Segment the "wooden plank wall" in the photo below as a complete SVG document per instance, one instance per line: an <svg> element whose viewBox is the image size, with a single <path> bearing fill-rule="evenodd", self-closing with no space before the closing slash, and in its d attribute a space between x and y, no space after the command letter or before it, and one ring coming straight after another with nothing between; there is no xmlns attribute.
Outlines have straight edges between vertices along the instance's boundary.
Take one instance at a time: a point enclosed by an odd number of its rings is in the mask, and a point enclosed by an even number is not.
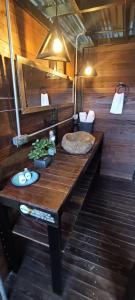
<svg viewBox="0 0 135 300"><path fill-rule="evenodd" d="M85 55L94 59L94 61L98 76L90 80L84 78L84 91L83 108L85 112L91 109L95 111L96 115L95 129L103 131L105 134L102 164L102 174L124 178L131 179L135 168L135 43L131 43L129 44L113 45L94 48L90 54L90 50L86 49ZM118 115L110 114L110 108L116 85L119 82L125 82L129 87L129 91L128 100L124 107L122 115Z"/></svg>
<svg viewBox="0 0 135 300"><path fill-rule="evenodd" d="M11 175L15 170L16 166L21 167L21 163L26 156L27 150L28 152L27 146L23 146L22 148L18 150L12 145L11 141L13 136L16 136L16 129L15 118L14 103L12 87L11 73L9 56L9 45L8 40L6 16L5 9L5 1L1 0L0 3L0 166L0 177L1 179L7 175ZM15 1L11 0L10 3L10 11L12 26L12 33L14 49L14 53L20 55L24 56L31 59L35 59L37 53L48 31L46 27L34 19L30 15L17 5ZM26 133L30 133L41 129L49 125L51 121L52 117L52 110L44 112L21 116L21 126L22 134ZM59 121L70 117L73 113L73 107L69 107L58 110ZM65 131L69 131L71 126L71 122L68 124L61 126L59 132L60 137L62 131L63 135ZM68 75L72 76L73 73L72 66L69 62L67 68ZM67 93L65 97L68 97L69 101L71 101L72 93L67 88ZM62 68L61 63L57 63L58 70ZM45 60L45 66L49 67L49 62ZM57 91L59 97L59 91Z"/></svg>

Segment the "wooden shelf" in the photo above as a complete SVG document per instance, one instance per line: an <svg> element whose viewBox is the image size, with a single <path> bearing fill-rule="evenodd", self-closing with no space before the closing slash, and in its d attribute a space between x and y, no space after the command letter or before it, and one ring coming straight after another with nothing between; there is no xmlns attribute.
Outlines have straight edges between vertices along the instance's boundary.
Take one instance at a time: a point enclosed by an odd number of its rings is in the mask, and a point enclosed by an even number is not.
<svg viewBox="0 0 135 300"><path fill-rule="evenodd" d="M73 191L68 203L62 215L62 250L64 250L66 243L69 238L70 234L72 231L78 215L80 211L85 199L93 179L93 172L90 174L87 172L81 180L79 180L76 186ZM22 237L28 239L45 246L49 247L48 239L47 224L37 220L32 220L28 217L20 215L12 231L13 233ZM91 172L92 170L92 165L91 167Z"/></svg>
<svg viewBox="0 0 135 300"><path fill-rule="evenodd" d="M60 104L44 106L35 106L28 108L30 107L27 107L23 108L21 112L23 113L21 114L27 114L39 112L47 111L55 109L58 109L72 107L74 105L73 102L69 102L71 103Z"/></svg>

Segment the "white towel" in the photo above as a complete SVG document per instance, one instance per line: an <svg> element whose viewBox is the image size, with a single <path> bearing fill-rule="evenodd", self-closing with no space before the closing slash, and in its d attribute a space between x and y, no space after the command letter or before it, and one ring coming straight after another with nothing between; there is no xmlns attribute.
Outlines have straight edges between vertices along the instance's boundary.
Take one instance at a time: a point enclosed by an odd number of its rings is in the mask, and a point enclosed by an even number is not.
<svg viewBox="0 0 135 300"><path fill-rule="evenodd" d="M42 94L44 93L41 93L41 106L48 106L49 104L48 94L46 93Z"/></svg>
<svg viewBox="0 0 135 300"><path fill-rule="evenodd" d="M95 112L91 110L89 110L87 117L86 122L93 123L95 118Z"/></svg>
<svg viewBox="0 0 135 300"><path fill-rule="evenodd" d="M110 112L110 113L117 114L122 114L123 107L124 101L124 93L120 93L119 95L119 93L115 93L114 96L111 107Z"/></svg>
<svg viewBox="0 0 135 300"><path fill-rule="evenodd" d="M79 116L80 122L86 122L87 114L86 112L79 112Z"/></svg>

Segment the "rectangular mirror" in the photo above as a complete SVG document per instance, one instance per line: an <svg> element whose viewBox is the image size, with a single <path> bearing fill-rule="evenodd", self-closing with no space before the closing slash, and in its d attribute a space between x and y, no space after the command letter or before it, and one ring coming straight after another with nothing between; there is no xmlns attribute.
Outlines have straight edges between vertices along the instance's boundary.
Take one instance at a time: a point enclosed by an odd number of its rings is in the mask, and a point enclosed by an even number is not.
<svg viewBox="0 0 135 300"><path fill-rule="evenodd" d="M32 61L22 57L17 56L16 64L17 68L17 73L19 93L21 105L21 110L23 114L37 112L54 108L59 106L63 106L73 105L73 81L71 77L70 78L66 75L49 68L45 67L43 63L36 60Z"/></svg>

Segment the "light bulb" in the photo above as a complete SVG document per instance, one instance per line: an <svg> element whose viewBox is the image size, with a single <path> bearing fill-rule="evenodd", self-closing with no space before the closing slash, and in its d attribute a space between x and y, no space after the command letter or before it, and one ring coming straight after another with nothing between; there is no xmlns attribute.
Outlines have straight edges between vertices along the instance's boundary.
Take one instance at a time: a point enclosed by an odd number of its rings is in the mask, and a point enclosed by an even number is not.
<svg viewBox="0 0 135 300"><path fill-rule="evenodd" d="M85 75L87 76L91 75L93 70L91 66L87 66L85 69Z"/></svg>
<svg viewBox="0 0 135 300"><path fill-rule="evenodd" d="M53 44L53 50L56 54L57 53L61 52L63 47L61 42L59 38L55 38Z"/></svg>

